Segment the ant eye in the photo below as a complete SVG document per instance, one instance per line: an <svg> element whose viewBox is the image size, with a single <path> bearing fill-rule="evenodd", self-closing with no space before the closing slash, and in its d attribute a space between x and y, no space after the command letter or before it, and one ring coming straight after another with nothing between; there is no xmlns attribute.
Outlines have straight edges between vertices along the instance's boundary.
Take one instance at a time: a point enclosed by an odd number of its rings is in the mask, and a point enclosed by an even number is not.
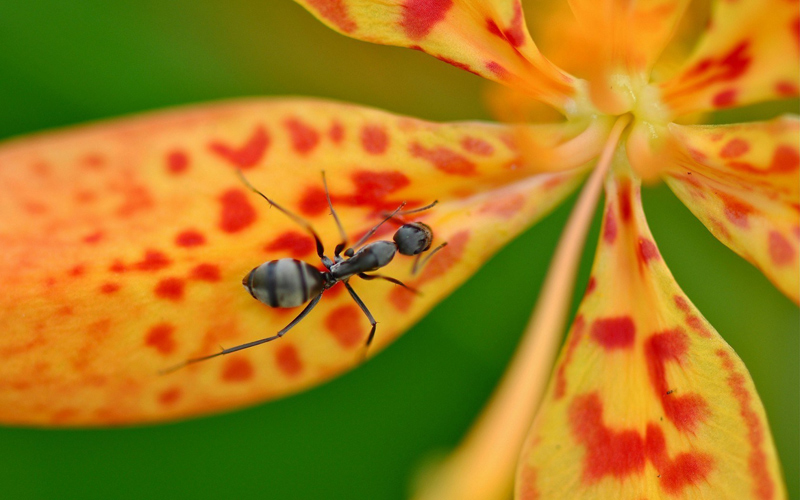
<svg viewBox="0 0 800 500"><path fill-rule="evenodd" d="M414 222L402 226L398 229L393 238L399 253L409 256L417 255L429 249L431 245L433 236L431 228L421 222Z"/></svg>

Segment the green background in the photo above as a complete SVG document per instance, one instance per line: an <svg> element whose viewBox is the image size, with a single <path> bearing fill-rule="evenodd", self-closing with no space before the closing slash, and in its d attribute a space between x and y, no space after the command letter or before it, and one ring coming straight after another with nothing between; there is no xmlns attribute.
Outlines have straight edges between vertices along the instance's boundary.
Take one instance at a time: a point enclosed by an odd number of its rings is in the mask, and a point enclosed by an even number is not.
<svg viewBox="0 0 800 500"><path fill-rule="evenodd" d="M561 227L569 212L568 203L504 249L467 283L392 346L370 362L328 384L296 396L233 413L156 426L103 430L53 430L0 428L0 484L3 498L287 498L404 499L421 469L458 443L499 379L531 311ZM187 1L139 0L125 4L96 0L1 0L0 5L0 138L173 105L249 95L304 95L348 101L433 120L489 119L481 98L484 81L417 52L359 42L334 33L289 0ZM798 461L800 389L798 310L755 269L716 241L663 185L644 192L645 209L658 244L675 277L694 303L747 363L766 407L793 499L798 497ZM718 115L722 121L764 118L797 109L797 100ZM596 219L576 289L585 287L598 226Z"/></svg>

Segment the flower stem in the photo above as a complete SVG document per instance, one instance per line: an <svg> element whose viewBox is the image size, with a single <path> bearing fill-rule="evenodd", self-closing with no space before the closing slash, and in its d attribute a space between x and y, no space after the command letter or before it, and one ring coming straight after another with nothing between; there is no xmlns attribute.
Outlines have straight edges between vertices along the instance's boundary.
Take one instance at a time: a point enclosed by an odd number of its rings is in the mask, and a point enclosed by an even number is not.
<svg viewBox="0 0 800 500"><path fill-rule="evenodd" d="M497 500L510 498L517 463L524 439L529 429L546 388L566 321L578 266L587 234L599 197L603 182L622 134L631 118L625 114L613 126L593 172L583 189L559 241L538 300L518 350L491 401L460 446L422 486L413 497L417 500L458 500L466 498L477 500Z"/></svg>

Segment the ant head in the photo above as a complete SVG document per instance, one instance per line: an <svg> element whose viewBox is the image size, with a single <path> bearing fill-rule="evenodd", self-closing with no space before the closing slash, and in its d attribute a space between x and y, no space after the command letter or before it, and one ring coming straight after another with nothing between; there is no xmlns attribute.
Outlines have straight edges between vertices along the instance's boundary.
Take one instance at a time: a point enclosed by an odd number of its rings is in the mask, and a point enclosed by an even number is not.
<svg viewBox="0 0 800 500"><path fill-rule="evenodd" d="M431 228L425 224L420 222L406 223L398 229L394 235L393 239L400 254L408 256L417 255L429 249L431 245L433 236Z"/></svg>

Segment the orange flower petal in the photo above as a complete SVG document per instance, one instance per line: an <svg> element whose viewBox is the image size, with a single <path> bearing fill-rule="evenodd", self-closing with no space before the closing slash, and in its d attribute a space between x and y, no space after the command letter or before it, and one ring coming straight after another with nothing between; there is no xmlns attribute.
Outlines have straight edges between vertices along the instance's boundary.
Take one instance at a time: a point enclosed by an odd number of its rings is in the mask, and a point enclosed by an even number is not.
<svg viewBox="0 0 800 500"><path fill-rule="evenodd" d="M329 27L343 34L369 42L413 48L430 54L445 62L492 80L521 89L563 111L574 112L575 80L544 58L531 39L526 26L520 0L318 0L296 0Z"/></svg>
<svg viewBox="0 0 800 500"><path fill-rule="evenodd" d="M798 303L800 291L800 265L798 255L800 248L800 163L800 121L794 117L783 117L769 122L719 126L687 126L671 125L670 129L678 144L675 160L665 178L671 189L719 240L760 269L787 296Z"/></svg>
<svg viewBox="0 0 800 500"><path fill-rule="evenodd" d="M517 128L475 123L441 125L343 104L288 99L247 101L179 110L14 141L0 148L0 243L4 249L0 269L5 291L0 302L0 319L5 327L0 343L0 422L48 425L106 424L150 421L201 414L276 397L314 385L360 363L369 322L340 284L331 288L311 314L282 340L190 366L164 376L157 372L182 361L274 334L299 313L299 309L272 309L249 296L239 283L251 269L274 258L293 257L319 265L312 239L300 227L243 186L234 173L237 168L276 202L312 221L330 252L339 239L325 200L320 171L325 169L334 205L352 241L405 200L411 209L439 199L439 205L418 216L434 229L434 244L449 242L416 277L410 276L411 260L400 255L380 273L400 279L424 292L420 297L383 281L352 281L379 324L372 354L387 345L462 281L501 246L569 193L584 172L541 174L522 160L513 139ZM573 131L553 126L537 128L546 143L570 142ZM376 236L388 239L396 225L389 223Z"/></svg>
<svg viewBox="0 0 800 500"><path fill-rule="evenodd" d="M661 84L664 102L677 116L695 112L744 105L760 101L797 96L800 88L800 18L797 0L742 0L735 2L716 2L709 28L698 44L694 53L677 76Z"/></svg>
<svg viewBox="0 0 800 500"><path fill-rule="evenodd" d="M744 364L683 294L660 256L642 212L639 185L627 173L619 172L607 184L606 210L591 281L555 370L555 375L528 438L518 473L517 498L746 498L769 499L785 497L776 454L763 408Z"/></svg>
<svg viewBox="0 0 800 500"><path fill-rule="evenodd" d="M674 32L689 0L641 0L634 2L620 2L616 0L570 0L569 3L583 34L583 42L580 49L570 48L574 52L579 52L591 62L590 70L592 74L588 79L591 83L590 91L594 102L602 110L615 114L627 111L634 105L632 89L647 82L651 68Z"/></svg>

